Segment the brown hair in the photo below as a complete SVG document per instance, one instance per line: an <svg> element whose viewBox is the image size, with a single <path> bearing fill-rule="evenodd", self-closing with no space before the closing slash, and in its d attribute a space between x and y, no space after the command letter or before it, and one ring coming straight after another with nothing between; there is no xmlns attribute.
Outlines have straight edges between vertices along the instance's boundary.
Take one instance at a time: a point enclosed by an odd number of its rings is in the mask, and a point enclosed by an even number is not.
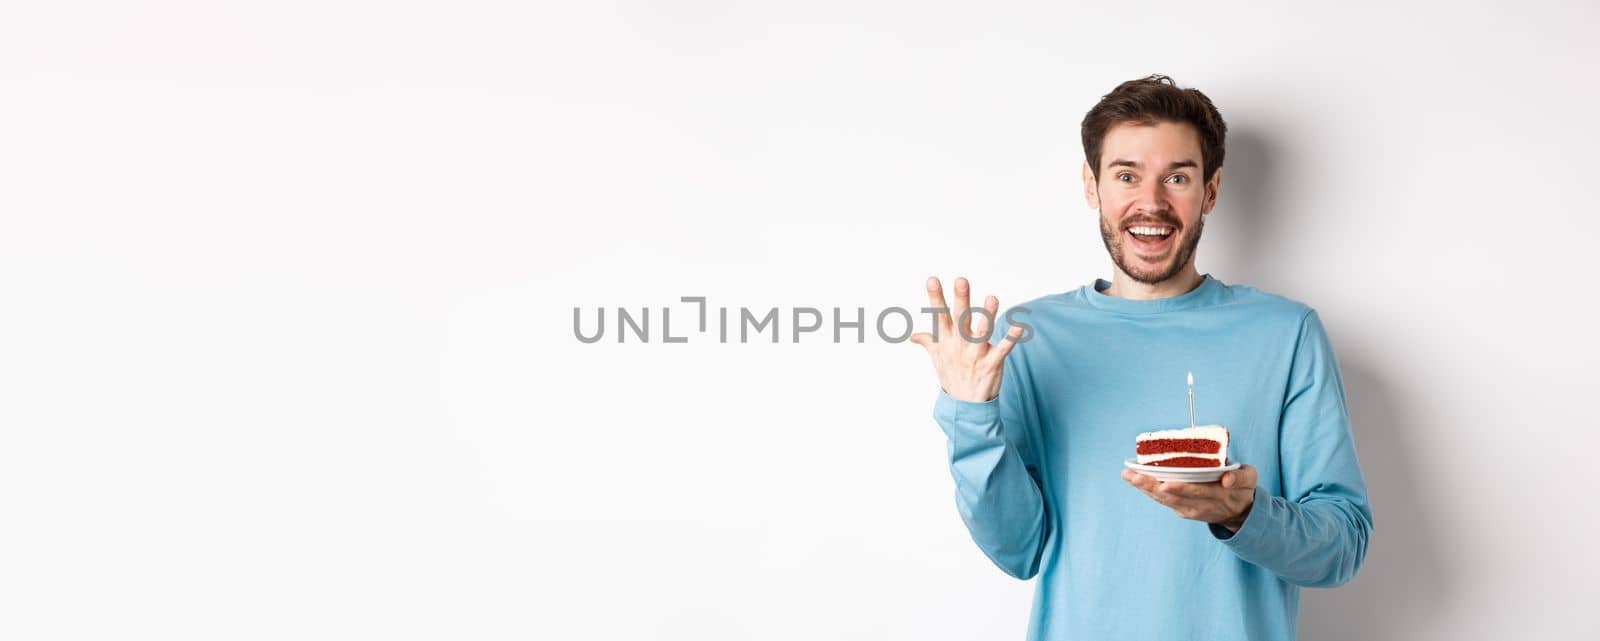
<svg viewBox="0 0 1600 641"><path fill-rule="evenodd" d="M1152 125L1162 122L1184 123L1193 126L1199 134L1202 153L1203 180L1208 182L1224 162L1226 124L1211 100L1197 89L1180 89L1171 78L1163 75L1152 75L1145 78L1123 82L1105 96L1087 113L1082 122L1081 133L1085 156L1096 179L1099 175L1103 139L1110 129L1120 124Z"/></svg>

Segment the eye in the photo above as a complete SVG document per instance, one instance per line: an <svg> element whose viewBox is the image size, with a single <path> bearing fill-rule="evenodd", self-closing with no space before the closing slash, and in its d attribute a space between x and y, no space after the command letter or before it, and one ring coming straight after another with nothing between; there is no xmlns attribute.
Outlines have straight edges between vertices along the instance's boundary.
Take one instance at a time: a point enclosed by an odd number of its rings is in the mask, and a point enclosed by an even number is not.
<svg viewBox="0 0 1600 641"><path fill-rule="evenodd" d="M1187 176L1180 174L1171 176L1168 180L1175 184L1183 184L1187 182Z"/></svg>
<svg viewBox="0 0 1600 641"><path fill-rule="evenodd" d="M1122 172L1117 175L1117 180L1124 182L1131 182L1132 178L1131 174L1126 172Z"/></svg>

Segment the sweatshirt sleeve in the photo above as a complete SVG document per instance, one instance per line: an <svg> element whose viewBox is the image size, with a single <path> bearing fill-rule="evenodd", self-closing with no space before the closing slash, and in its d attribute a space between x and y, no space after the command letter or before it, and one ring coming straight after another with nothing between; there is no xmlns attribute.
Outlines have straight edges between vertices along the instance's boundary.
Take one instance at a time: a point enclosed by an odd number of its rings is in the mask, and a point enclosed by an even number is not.
<svg viewBox="0 0 1600 641"><path fill-rule="evenodd" d="M1356 454L1341 376L1328 336L1316 311L1308 311L1302 320L1279 426L1279 454L1284 496L1274 496L1258 483L1252 508L1237 533L1212 523L1210 532L1241 559L1270 570L1292 584L1305 587L1336 587L1351 580L1364 560L1373 525L1365 484Z"/></svg>
<svg viewBox="0 0 1600 641"><path fill-rule="evenodd" d="M1037 575L1049 521L1040 476L1032 405L1026 402L1029 396L1016 371L1020 349L1014 349L1006 359L999 396L984 403L954 399L941 389L934 407L934 417L948 438L948 450L958 512L975 542L994 564L1014 578L1025 580Z"/></svg>

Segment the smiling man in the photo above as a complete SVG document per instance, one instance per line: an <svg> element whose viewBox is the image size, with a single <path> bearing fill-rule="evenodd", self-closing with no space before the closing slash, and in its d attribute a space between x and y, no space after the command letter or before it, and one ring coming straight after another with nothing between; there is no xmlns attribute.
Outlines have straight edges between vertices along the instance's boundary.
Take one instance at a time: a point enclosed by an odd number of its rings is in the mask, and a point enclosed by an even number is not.
<svg viewBox="0 0 1600 641"><path fill-rule="evenodd" d="M978 314L940 314L936 331L911 338L930 353L941 385L933 415L947 437L958 512L979 548L1002 570L1020 580L1040 576L1027 637L1031 640L1295 639L1301 587L1336 587L1352 579L1365 557L1373 521L1355 448L1337 362L1318 314L1305 304L1243 285L1228 285L1194 267L1197 247L1220 192L1226 125L1211 101L1197 90L1180 88L1162 75L1122 83L1091 109L1082 122L1084 193L1112 261L1112 277L1024 303L1034 333L1023 340L1023 326L992 332L999 301L989 295ZM1187 372L1195 376L1196 418L1230 430L1229 459L1243 465L1212 483L1163 482L1123 469L1140 432L1188 426ZM970 284L961 277L954 282L954 310L970 309ZM933 307L947 307L941 284L931 277L925 287Z"/></svg>

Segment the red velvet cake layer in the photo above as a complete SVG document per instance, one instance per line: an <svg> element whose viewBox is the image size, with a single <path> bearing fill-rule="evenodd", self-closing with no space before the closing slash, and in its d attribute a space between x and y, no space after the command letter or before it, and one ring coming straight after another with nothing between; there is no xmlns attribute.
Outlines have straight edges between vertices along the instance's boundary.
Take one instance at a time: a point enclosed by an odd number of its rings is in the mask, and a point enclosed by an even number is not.
<svg viewBox="0 0 1600 641"><path fill-rule="evenodd" d="M1219 453L1222 444L1218 441L1207 439L1152 439L1136 443L1136 454L1144 455L1174 452L1199 453Z"/></svg>
<svg viewBox="0 0 1600 641"><path fill-rule="evenodd" d="M1173 458L1147 463L1146 465L1162 467L1184 467L1188 468L1211 467L1222 467L1221 462L1216 459L1197 457L1175 457Z"/></svg>

